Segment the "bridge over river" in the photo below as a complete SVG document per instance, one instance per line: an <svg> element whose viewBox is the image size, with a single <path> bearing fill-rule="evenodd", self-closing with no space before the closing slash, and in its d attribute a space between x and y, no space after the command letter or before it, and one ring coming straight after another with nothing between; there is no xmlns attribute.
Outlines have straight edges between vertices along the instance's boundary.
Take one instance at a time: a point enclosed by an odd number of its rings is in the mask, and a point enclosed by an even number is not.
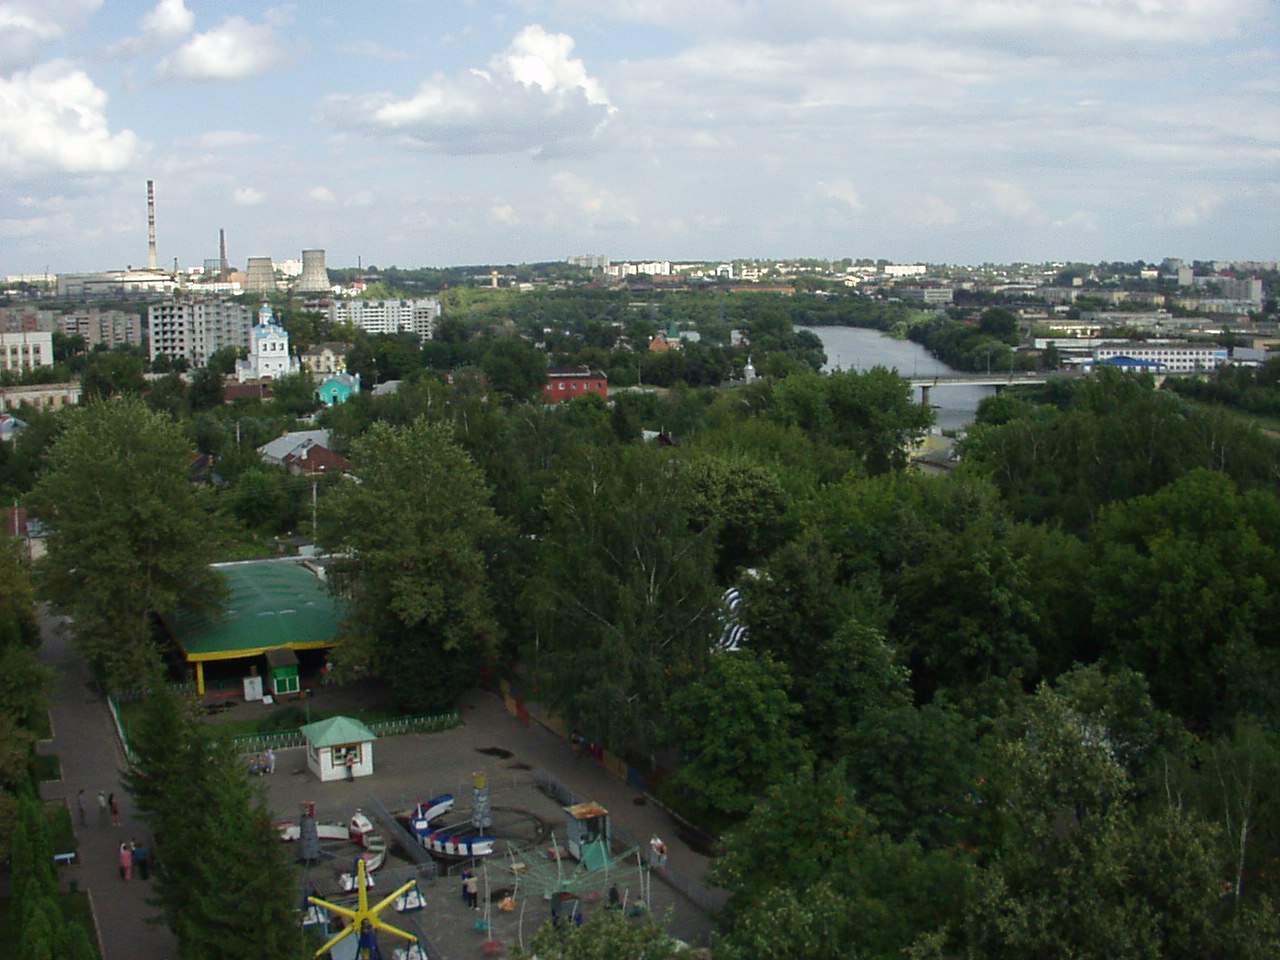
<svg viewBox="0 0 1280 960"><path fill-rule="evenodd" d="M921 404L930 404L931 391L935 388L963 386L977 386L994 387L998 394L1004 387L1020 385L1037 385L1046 383L1053 379L1072 378L1083 375L1079 368L1054 371L964 373L960 372L931 376L914 376L906 378L913 388L919 388L921 392Z"/></svg>

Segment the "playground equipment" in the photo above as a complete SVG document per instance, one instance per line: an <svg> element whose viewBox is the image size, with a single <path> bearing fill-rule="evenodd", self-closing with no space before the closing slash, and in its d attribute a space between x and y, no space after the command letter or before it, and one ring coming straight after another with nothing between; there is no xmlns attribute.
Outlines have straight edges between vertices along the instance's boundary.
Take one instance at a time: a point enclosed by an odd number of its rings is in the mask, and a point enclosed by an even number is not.
<svg viewBox="0 0 1280 960"><path fill-rule="evenodd" d="M403 895L395 900L395 911L402 913L416 912L422 910L427 904L425 896L415 881L412 887Z"/></svg>
<svg viewBox="0 0 1280 960"><path fill-rule="evenodd" d="M278 825L280 839L285 842L300 841L298 859L309 862L320 858L319 841L345 841L357 844L362 848L359 856L369 871L375 871L384 864L387 855L388 845L384 837L374 832L373 822L358 807L347 824L315 822L315 802L304 802L301 806L301 817L297 823L287 822Z"/></svg>
<svg viewBox="0 0 1280 960"><path fill-rule="evenodd" d="M419 843L434 855L445 858L468 859L487 857L493 853L496 838L482 832L491 828L493 823L486 776L479 773L473 775L472 815L468 821L451 826L434 828L431 821L448 813L453 807L454 799L451 794L443 794L417 806L409 819L410 830Z"/></svg>
<svg viewBox="0 0 1280 960"><path fill-rule="evenodd" d="M380 914L410 889L416 886L416 880L410 880L373 906L369 904L366 881L367 877L365 862L361 858L357 863L357 877L358 901L354 909L326 901L314 896L308 896L307 903L323 908L350 921L348 925L324 943L313 955L318 958L330 951L338 944L354 934L358 936L358 955L364 960L381 960L382 956L377 941L377 931L381 930L407 941L415 947L418 943L417 937L382 920Z"/></svg>

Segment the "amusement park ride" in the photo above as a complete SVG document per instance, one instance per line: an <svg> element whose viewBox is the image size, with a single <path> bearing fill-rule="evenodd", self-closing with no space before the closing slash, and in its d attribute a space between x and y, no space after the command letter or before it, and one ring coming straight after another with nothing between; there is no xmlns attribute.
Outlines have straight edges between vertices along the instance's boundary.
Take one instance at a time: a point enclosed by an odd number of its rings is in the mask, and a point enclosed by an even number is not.
<svg viewBox="0 0 1280 960"><path fill-rule="evenodd" d="M518 911L521 940L528 901L548 901L553 920L579 916L580 904L602 901L607 890L610 906L626 908L634 890L631 911L643 910L649 898L649 871L638 848L614 853L609 812L597 803L587 802L564 807L565 841L561 846L552 830L548 849L537 840L527 848L506 834L502 857L493 857L498 839L489 833L494 824L485 776L474 775L471 817L451 826L437 826L453 809L454 797L447 793L419 803L407 817L408 835L434 858L447 861L474 861L471 869L484 877L483 914L472 922L472 928L485 935L481 952L494 955L505 948L491 933L494 904L502 911ZM390 907L405 914L423 909L427 902L413 877L372 905L368 893L375 886L372 874L387 857L387 844L364 813L357 809L347 824L318 824L314 817L314 804L303 804L300 822L280 825L281 840L299 840L299 859L310 863L321 858L320 840L349 842L358 848L353 869L339 878L340 893L355 894L355 903L321 898L313 888L305 899L303 924L329 934L331 918L349 921L316 951L316 958L328 953L337 960L380 960L379 930L408 942L394 951L396 960L427 960L420 938L381 919L381 914Z"/></svg>

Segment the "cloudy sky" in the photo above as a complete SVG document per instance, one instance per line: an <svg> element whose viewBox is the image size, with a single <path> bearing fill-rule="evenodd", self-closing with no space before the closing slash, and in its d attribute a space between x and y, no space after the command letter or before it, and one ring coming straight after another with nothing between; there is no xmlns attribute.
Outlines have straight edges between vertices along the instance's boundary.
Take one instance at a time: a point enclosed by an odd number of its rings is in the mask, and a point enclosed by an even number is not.
<svg viewBox="0 0 1280 960"><path fill-rule="evenodd" d="M325 247L330 265L434 265L548 260L599 252L618 260L865 256L943 262L1198 258L1280 259L1280 3L1275 0L340 0L302 0L274 5L226 0L0 0L0 273L109 269L146 263L145 180L156 180L159 260L193 266L217 254L218 228L226 228L230 259L299 257L302 248Z"/></svg>

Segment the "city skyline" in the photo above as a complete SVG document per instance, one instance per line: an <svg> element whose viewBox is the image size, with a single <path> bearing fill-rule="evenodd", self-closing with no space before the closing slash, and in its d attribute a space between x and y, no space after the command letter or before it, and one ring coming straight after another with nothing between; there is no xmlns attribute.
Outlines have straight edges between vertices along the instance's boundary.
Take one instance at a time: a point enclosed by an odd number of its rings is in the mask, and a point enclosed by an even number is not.
<svg viewBox="0 0 1280 960"><path fill-rule="evenodd" d="M596 251L618 259L873 258L943 263L1194 259L1280 260L1274 224L1280 217L1280 8L1263 0L1099 0L1092 2L916 0L879 4L810 0L800 3L532 0L347 5L327 0L267 7L235 1L0 0L0 214L1 274L113 269L147 264L146 180L155 179L159 265L197 266L218 254L218 229L225 228L233 264L254 256L296 259L304 248L325 248L331 265L427 266L543 261Z"/></svg>

